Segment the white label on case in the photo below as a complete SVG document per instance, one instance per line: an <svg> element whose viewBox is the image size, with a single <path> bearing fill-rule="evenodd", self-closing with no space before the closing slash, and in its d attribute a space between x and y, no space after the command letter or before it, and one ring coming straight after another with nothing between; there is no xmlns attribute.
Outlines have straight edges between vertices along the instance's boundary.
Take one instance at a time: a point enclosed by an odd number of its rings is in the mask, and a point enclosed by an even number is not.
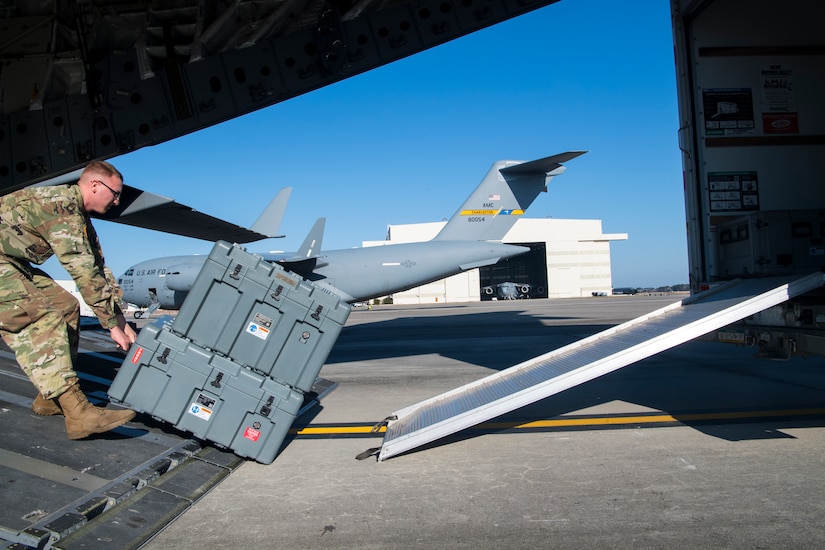
<svg viewBox="0 0 825 550"><path fill-rule="evenodd" d="M188 412L193 415L199 418L208 422L211 418L212 413L212 409L203 406L196 403L192 403Z"/></svg>
<svg viewBox="0 0 825 550"><path fill-rule="evenodd" d="M250 334L263 340L266 340L269 334L269 329L256 323L252 322L246 327L246 332Z"/></svg>

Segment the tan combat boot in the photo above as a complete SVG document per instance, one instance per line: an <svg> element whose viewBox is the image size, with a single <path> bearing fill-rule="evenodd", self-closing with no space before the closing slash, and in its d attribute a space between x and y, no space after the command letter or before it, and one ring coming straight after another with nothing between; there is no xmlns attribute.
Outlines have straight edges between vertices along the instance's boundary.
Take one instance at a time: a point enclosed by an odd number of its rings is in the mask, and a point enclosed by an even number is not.
<svg viewBox="0 0 825 550"><path fill-rule="evenodd" d="M57 398L59 404L65 417L66 429L68 438L73 440L84 438L92 434L105 432L115 428L129 421L135 416L135 412L130 410L110 410L95 407L89 403L75 379L70 388Z"/></svg>
<svg viewBox="0 0 825 550"><path fill-rule="evenodd" d="M57 415L63 415L63 411L58 404L56 399L46 399L38 391L38 393L32 404L32 410L35 414L44 416Z"/></svg>

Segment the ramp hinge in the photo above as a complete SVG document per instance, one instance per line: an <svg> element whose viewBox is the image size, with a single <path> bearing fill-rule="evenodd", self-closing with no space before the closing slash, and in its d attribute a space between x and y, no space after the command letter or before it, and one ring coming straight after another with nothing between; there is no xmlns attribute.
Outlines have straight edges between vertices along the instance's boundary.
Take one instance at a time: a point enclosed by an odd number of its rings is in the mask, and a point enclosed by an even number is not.
<svg viewBox="0 0 825 550"><path fill-rule="evenodd" d="M361 453L356 456L356 460L363 460L372 456L377 455L381 448L377 447L375 448L371 448Z"/></svg>
<svg viewBox="0 0 825 550"><path fill-rule="evenodd" d="M392 415L387 417L378 423L373 426L370 433L375 433L379 432L382 428L387 426L390 421L397 420L397 415Z"/></svg>

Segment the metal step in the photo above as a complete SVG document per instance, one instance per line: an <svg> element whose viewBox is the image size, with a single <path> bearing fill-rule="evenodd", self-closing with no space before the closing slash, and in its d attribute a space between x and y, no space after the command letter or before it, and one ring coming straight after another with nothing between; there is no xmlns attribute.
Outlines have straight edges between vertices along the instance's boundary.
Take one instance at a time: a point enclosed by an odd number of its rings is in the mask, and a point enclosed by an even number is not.
<svg viewBox="0 0 825 550"><path fill-rule="evenodd" d="M387 417L387 429L377 458L381 461L540 400L676 346L810 291L825 284L825 273L815 273L804 277L793 276L731 281L589 337L453 390L400 410Z"/></svg>

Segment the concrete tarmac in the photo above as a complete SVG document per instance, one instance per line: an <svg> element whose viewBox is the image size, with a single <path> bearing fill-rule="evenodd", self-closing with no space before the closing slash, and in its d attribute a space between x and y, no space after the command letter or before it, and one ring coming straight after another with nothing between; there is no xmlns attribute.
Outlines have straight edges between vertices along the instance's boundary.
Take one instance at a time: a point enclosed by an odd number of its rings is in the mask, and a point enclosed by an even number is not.
<svg viewBox="0 0 825 550"><path fill-rule="evenodd" d="M354 310L320 375L339 385L302 424L270 466L248 461L143 547L152 550L172 548L398 549L413 548L821 548L825 542L825 475L825 358L774 362L753 358L753 350L696 340L423 448L379 463L373 457L356 461L356 454L381 445L381 436L362 432L394 411L681 299L679 296L637 296L418 306L385 306Z"/></svg>

